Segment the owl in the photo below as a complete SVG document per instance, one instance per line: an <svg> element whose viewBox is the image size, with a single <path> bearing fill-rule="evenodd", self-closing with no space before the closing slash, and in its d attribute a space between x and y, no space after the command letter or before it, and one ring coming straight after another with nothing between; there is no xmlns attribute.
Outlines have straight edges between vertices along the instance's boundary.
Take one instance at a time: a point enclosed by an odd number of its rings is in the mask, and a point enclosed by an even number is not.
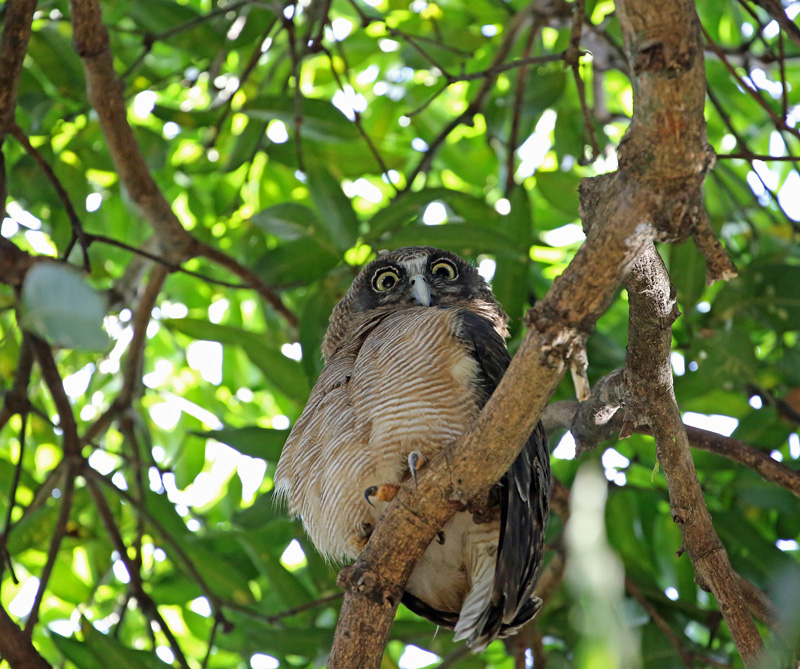
<svg viewBox="0 0 800 669"><path fill-rule="evenodd" d="M342 300L334 308L322 347L326 363L304 410L287 439L275 473L276 494L287 501L290 514L300 518L317 551L329 559L343 561L356 558L397 490L438 452L452 444L471 426L507 368L510 358L505 345L508 319L478 270L453 253L430 247L409 247L381 253L361 271ZM479 518L466 510L455 513L419 560L406 585L403 602L409 609L441 626L454 629L456 640L465 639L475 653L496 638L510 634L536 614L542 603L533 593L540 571L549 506L550 480L549 454L543 428L539 424L504 477L492 488L488 513Z"/></svg>

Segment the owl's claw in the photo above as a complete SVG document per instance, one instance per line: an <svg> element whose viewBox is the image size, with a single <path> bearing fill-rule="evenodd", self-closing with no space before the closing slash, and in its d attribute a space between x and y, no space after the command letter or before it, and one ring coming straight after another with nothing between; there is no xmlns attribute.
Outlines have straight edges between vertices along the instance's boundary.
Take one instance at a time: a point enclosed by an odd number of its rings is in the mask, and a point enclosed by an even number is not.
<svg viewBox="0 0 800 669"><path fill-rule="evenodd" d="M378 486L371 486L366 489L363 494L365 500L369 505L374 507L374 505L371 498L381 501L388 502L394 499L400 487L399 485L391 484L383 484Z"/></svg>
<svg viewBox="0 0 800 669"><path fill-rule="evenodd" d="M412 451L408 457L408 467L415 484L417 486L417 470L426 464L426 458L422 454L417 451Z"/></svg>

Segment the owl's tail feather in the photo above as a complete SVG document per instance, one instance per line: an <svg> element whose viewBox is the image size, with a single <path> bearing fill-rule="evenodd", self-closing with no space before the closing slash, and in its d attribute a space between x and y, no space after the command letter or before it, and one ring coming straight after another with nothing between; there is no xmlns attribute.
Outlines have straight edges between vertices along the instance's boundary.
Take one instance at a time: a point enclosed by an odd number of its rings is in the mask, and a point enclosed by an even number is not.
<svg viewBox="0 0 800 669"><path fill-rule="evenodd" d="M494 587L495 561L493 556L484 555L477 562L476 567L472 573L472 587L464 600L455 630L454 641L467 639L470 646L482 634L487 611L492 607L492 596Z"/></svg>

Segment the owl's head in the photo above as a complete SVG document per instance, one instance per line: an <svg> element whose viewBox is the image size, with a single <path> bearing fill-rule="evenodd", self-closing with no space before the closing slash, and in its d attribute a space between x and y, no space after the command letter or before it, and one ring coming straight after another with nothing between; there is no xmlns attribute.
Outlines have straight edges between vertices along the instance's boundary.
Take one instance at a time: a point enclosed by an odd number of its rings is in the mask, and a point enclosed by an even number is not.
<svg viewBox="0 0 800 669"><path fill-rule="evenodd" d="M473 266L458 256L446 250L421 246L400 248L393 251L383 251L359 273L348 292L334 308L322 348L326 358L334 351L358 315L377 309L385 310L446 305L458 306L472 311L488 319L502 336L507 336L507 317L485 281Z"/></svg>

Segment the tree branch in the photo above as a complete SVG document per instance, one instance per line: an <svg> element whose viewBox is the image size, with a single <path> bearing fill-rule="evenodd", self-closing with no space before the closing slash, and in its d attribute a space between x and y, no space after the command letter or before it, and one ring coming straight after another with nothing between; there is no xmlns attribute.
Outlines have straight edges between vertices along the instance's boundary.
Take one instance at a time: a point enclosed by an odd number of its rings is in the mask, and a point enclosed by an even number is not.
<svg viewBox="0 0 800 669"><path fill-rule="evenodd" d="M128 120L122 82L116 75L107 31L102 22L101 8L98 0L70 0L75 48L83 61L89 101L96 112L117 172L131 199L139 208L159 237L162 254L173 262L179 263L194 254L195 241L182 225L158 187L151 175Z"/></svg>
<svg viewBox="0 0 800 669"><path fill-rule="evenodd" d="M64 255L64 261L68 257L72 248L76 242L80 242L83 258L83 266L86 273L91 271L88 253L89 242L79 217L66 190L52 168L37 149L33 146L25 133L16 123L11 123L10 132L36 162L47 178L51 183L63 205L71 224L72 232L72 239Z"/></svg>
<svg viewBox="0 0 800 669"><path fill-rule="evenodd" d="M647 425L624 425L632 419L617 412L625 401L624 370L615 370L597 382L589 400L580 404L573 401L564 401L548 407L545 417L553 429L564 428L569 429L575 437L579 453L595 448L600 441L615 438L620 431L652 435L652 431ZM719 455L751 469L765 480L781 486L800 498L800 471L791 468L775 460L767 453L743 441L691 426L683 425L690 446Z"/></svg>
<svg viewBox="0 0 800 669"><path fill-rule="evenodd" d="M800 46L800 28L789 19L783 6L778 0L752 0L758 5L764 9L768 13L770 17L778 22L781 28L797 46Z"/></svg>
<svg viewBox="0 0 800 669"><path fill-rule="evenodd" d="M514 459L567 368L567 361L613 298L618 284L642 248L654 238L679 239L691 233L701 215L701 183L711 161L703 116L705 85L702 48L694 6L690 0L654 5L645 0L618 1L618 7L634 84L635 117L620 153L620 172L582 182L580 203L588 238L566 271L557 278L548 294L527 316L529 330L507 372L474 425L454 446L433 459L419 479L417 488L407 485L400 490L354 565L341 571L340 583L347 590L328 667L332 669L377 667L402 589L416 562L449 516L500 478Z"/></svg>
<svg viewBox="0 0 800 669"><path fill-rule="evenodd" d="M51 669L51 665L39 654L32 642L19 626L15 623L4 609L0 606L0 654L4 660L8 662L10 667L24 667L28 669Z"/></svg>
<svg viewBox="0 0 800 669"><path fill-rule="evenodd" d="M297 316L284 305L279 295L254 272L241 264L234 258L211 246L202 242L197 242L197 254L206 258L224 267L238 276L261 295L274 309L284 317L291 327L296 328L298 324Z"/></svg>
<svg viewBox="0 0 800 669"><path fill-rule="evenodd" d="M13 124L19 80L30 36L33 17L37 2L36 0L11 0L5 5L4 21L0 43L0 145ZM0 206L5 207L5 195Z"/></svg>
<svg viewBox="0 0 800 669"><path fill-rule="evenodd" d="M674 293L665 268L653 245L649 245L635 265L625 284L628 291L630 309L628 358L625 369L626 404L634 413L645 416L656 442L657 454L666 475L673 520L679 525L683 539L683 545L691 560L698 579L707 585L715 597L746 667L756 667L763 643L749 612L729 562L727 553L714 528L704 501L673 390L670 356L672 333L671 326L678 314Z"/></svg>

